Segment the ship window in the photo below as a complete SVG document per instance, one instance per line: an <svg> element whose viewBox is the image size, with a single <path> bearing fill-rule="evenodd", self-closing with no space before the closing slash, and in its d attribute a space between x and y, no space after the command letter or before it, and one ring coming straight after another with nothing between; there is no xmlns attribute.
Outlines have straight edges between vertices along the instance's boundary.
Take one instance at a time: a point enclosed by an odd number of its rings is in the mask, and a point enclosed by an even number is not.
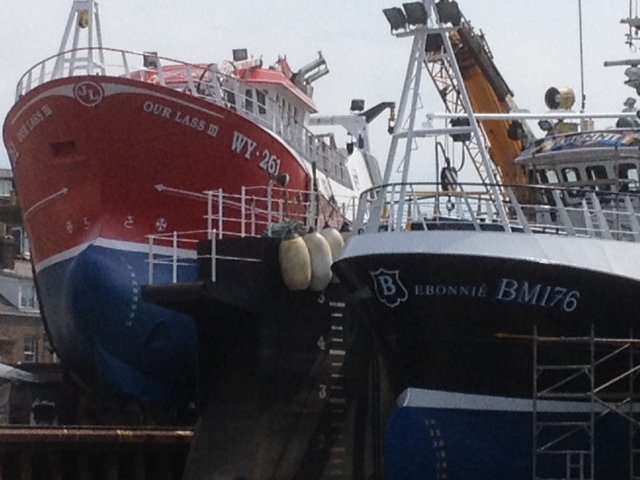
<svg viewBox="0 0 640 480"><path fill-rule="evenodd" d="M223 89L223 100L229 104L229 106L234 107L235 105L235 93L229 90L225 89Z"/></svg>
<svg viewBox="0 0 640 480"><path fill-rule="evenodd" d="M259 114L265 114L266 112L266 97L264 93L260 91L256 91L256 95L258 104L258 110Z"/></svg>
<svg viewBox="0 0 640 480"><path fill-rule="evenodd" d="M606 168L600 164L595 166L590 166L586 167L586 171L588 179L593 181L594 180L598 180L607 179L607 175Z"/></svg>
<svg viewBox="0 0 640 480"><path fill-rule="evenodd" d="M611 186L607 185L598 185L604 182L598 182L608 178L606 167L602 165L595 165L586 167L586 172L588 180L594 182L597 189L609 190Z"/></svg>
<svg viewBox="0 0 640 480"><path fill-rule="evenodd" d="M558 177L554 169L545 169L538 172L540 182L544 184L551 183L558 183Z"/></svg>
<svg viewBox="0 0 640 480"><path fill-rule="evenodd" d="M636 165L632 163L624 163L616 166L616 170L618 174L619 179L623 180L622 185L620 189L622 191L636 191L640 190L639 181L639 177L638 170Z"/></svg>
<svg viewBox="0 0 640 480"><path fill-rule="evenodd" d="M281 98L280 107L280 115L282 119L283 123L288 125L287 104L286 100L283 98Z"/></svg>
<svg viewBox="0 0 640 480"><path fill-rule="evenodd" d="M580 176L577 168L573 167L569 167L561 169L562 177L563 181L568 185L579 181L580 180ZM579 195L579 191L572 190L567 192L569 197L575 197Z"/></svg>
<svg viewBox="0 0 640 480"><path fill-rule="evenodd" d="M38 353L38 338L34 336L25 336L23 342L24 342L23 355L24 361L30 363L34 363L37 361Z"/></svg>
<svg viewBox="0 0 640 480"><path fill-rule="evenodd" d="M567 182L576 182L580 180L580 177L579 172L577 168L572 167L570 168L563 168L562 171L562 176L564 181Z"/></svg>
<svg viewBox="0 0 640 480"><path fill-rule="evenodd" d="M245 93L245 110L250 113L253 113L253 90L249 89L247 89Z"/></svg>

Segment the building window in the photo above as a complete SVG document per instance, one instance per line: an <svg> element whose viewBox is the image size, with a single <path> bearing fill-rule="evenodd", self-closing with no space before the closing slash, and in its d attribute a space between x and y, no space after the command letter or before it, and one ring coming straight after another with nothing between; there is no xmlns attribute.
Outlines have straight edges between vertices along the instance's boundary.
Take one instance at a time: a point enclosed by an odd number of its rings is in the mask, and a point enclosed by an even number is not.
<svg viewBox="0 0 640 480"><path fill-rule="evenodd" d="M30 248L29 241L26 231L21 227L13 227L9 230L9 234L15 239L18 246L19 252L23 257L28 257Z"/></svg>
<svg viewBox="0 0 640 480"><path fill-rule="evenodd" d="M11 192L13 189L13 183L11 179L4 178L0 178L0 198L8 198L11 196Z"/></svg>
<svg viewBox="0 0 640 480"><path fill-rule="evenodd" d="M36 308L36 298L35 285L32 283L28 284L22 284L20 288L20 308Z"/></svg>
<svg viewBox="0 0 640 480"><path fill-rule="evenodd" d="M38 358L38 338L33 336L29 336L24 338L24 348L23 352L24 358L24 362L31 363L35 363Z"/></svg>

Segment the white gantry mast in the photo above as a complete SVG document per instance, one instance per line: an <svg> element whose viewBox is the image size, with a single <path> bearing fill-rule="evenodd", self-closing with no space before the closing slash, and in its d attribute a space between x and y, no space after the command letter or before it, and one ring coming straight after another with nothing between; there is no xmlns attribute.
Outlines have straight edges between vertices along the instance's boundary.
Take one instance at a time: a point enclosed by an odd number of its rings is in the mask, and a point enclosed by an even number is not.
<svg viewBox="0 0 640 480"><path fill-rule="evenodd" d="M484 137L474 113L452 46L449 34L459 28L441 19L435 0L422 0L421 2L405 3L402 8L396 7L385 9L384 13L391 26L391 33L398 38L413 37L413 43L405 77L403 89L399 104L397 121L393 132L383 180L383 187L378 202L371 214L371 218L380 218L385 202L387 185L391 184L395 166L399 165L401 181L397 198L397 211L403 211L408 186L412 152L415 148L414 144L417 139L445 135L471 135L475 144L479 146L479 154L485 173L483 181L492 195L499 215L505 228L509 228L500 190L494 172L494 166L485 145ZM464 113L467 119L466 125L441 128L416 126L416 118L420 105L420 93L422 73L427 63L435 61L447 61L453 75L451 79L458 94ZM394 230L401 231L403 220L399 214L395 219ZM428 38L431 43L435 38L442 48L437 49L427 48ZM398 161L400 141L405 141L401 159Z"/></svg>
<svg viewBox="0 0 640 480"><path fill-rule="evenodd" d="M98 74L104 74L104 56L98 8L98 2L94 0L74 0L59 50L59 54L54 68L53 79L74 74L75 70L85 70L89 75ZM82 47L81 44L84 36L84 41ZM70 38L73 31L73 39Z"/></svg>

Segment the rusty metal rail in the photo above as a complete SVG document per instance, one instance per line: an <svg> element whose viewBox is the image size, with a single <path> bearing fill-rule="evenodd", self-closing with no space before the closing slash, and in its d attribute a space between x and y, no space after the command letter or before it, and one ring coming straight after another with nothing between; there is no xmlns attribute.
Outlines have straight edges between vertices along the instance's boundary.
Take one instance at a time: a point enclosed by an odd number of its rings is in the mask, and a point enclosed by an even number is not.
<svg viewBox="0 0 640 480"><path fill-rule="evenodd" d="M114 427L27 427L11 426L0 429L0 480L145 480L149 479L168 480L177 480L181 478L193 434L191 429L174 429Z"/></svg>

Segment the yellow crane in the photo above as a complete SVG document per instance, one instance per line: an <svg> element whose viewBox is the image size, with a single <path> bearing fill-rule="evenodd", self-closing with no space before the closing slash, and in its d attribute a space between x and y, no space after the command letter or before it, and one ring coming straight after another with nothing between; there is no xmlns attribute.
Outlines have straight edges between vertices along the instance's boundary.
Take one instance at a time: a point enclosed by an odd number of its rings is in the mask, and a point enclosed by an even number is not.
<svg viewBox="0 0 640 480"><path fill-rule="evenodd" d="M505 114L511 112L516 108L512 92L493 61L493 56L487 44L483 34L476 33L472 26L461 14L456 2L441 0L437 5L441 21L459 27L449 35L453 48L473 110L477 113L488 113ZM488 144L488 150L494 165L494 177L506 184L520 184L526 182L526 175L513 164L513 160L520 154L527 143L534 140L533 134L522 123L508 120L481 120L480 123ZM462 112L462 107L450 67L446 61L432 58L426 61L426 66L441 96L447 110L452 113ZM482 180L485 181L487 177L483 166L476 157L473 145L466 145ZM434 35L433 42L427 41L427 49L433 52L442 48Z"/></svg>

